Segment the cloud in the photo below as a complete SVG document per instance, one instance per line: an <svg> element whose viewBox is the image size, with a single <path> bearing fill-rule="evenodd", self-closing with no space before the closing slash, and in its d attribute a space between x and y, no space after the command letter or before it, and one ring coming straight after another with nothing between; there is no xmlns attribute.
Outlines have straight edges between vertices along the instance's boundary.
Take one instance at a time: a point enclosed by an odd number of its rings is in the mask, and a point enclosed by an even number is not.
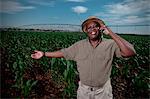
<svg viewBox="0 0 150 99"><path fill-rule="evenodd" d="M47 6L54 7L55 3L56 0L30 0L27 2L38 5Z"/></svg>
<svg viewBox="0 0 150 99"><path fill-rule="evenodd" d="M1 13L5 13L14 14L12 13L18 12L29 9L33 9L36 7L30 6L24 6L18 2L12 1L1 1L0 3L1 7L0 11Z"/></svg>
<svg viewBox="0 0 150 99"><path fill-rule="evenodd" d="M75 6L77 7L72 7L72 9L75 13L79 14L82 13L86 13L88 9L88 8L81 6Z"/></svg>
<svg viewBox="0 0 150 99"><path fill-rule="evenodd" d="M150 1L148 0L123 0L125 1L113 4L104 5L105 13L103 12L99 12L94 14L97 16L98 16L102 17L110 22L114 24L114 23L117 24L140 24L145 22L148 21L150 22L148 19L149 15L148 15L150 12L150 7L149 5Z"/></svg>
<svg viewBox="0 0 150 99"><path fill-rule="evenodd" d="M66 1L75 2L85 2L87 0L68 0Z"/></svg>
<svg viewBox="0 0 150 99"><path fill-rule="evenodd" d="M150 6L149 5L150 1L148 0L135 0L137 1L133 0L127 0L125 1L120 3L109 5L105 5L107 9L108 8L109 9L109 13L114 14L127 15L132 14L136 14L140 13L144 11L145 12L149 12L150 10Z"/></svg>
<svg viewBox="0 0 150 99"><path fill-rule="evenodd" d="M140 23L140 24L144 22L148 22L149 21L148 18L135 16L128 16L123 19L121 20L116 20L115 24L116 23L121 24L119 23L126 24L135 24Z"/></svg>

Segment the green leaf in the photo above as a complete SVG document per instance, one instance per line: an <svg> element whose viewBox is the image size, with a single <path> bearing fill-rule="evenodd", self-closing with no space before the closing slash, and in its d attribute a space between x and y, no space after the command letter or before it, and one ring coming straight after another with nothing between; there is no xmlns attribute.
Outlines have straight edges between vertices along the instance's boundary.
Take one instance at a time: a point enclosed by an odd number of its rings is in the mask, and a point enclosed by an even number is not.
<svg viewBox="0 0 150 99"><path fill-rule="evenodd" d="M17 62L15 62L14 61L13 66L14 72L17 68Z"/></svg>
<svg viewBox="0 0 150 99"><path fill-rule="evenodd" d="M37 84L38 80L34 81L31 85L31 87Z"/></svg>

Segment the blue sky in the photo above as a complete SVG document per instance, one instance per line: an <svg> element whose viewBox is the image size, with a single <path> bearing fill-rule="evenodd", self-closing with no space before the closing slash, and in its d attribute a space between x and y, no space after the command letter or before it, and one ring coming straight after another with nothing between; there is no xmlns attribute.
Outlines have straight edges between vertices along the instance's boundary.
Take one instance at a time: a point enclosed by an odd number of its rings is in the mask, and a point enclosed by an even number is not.
<svg viewBox="0 0 150 99"><path fill-rule="evenodd" d="M76 24L80 25L84 20L90 16L96 16L104 20L107 25L121 25L119 24L126 25L133 24L137 25L148 24L150 23L150 8L149 3L150 5L150 0L1 0L0 3L1 7L0 11L1 17L1 26L18 26L32 24L49 24L53 23L70 24Z"/></svg>

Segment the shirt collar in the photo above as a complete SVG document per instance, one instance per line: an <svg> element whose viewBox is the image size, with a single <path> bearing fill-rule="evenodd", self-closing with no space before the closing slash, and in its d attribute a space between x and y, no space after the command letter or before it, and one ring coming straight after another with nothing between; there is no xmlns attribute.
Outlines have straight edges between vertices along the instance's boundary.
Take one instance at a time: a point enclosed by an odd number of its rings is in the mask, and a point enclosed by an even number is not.
<svg viewBox="0 0 150 99"><path fill-rule="evenodd" d="M90 47L91 45L92 49L93 47L90 42L88 37L87 36L86 41ZM100 43L104 41L104 38L101 38L101 40L95 48L100 45Z"/></svg>

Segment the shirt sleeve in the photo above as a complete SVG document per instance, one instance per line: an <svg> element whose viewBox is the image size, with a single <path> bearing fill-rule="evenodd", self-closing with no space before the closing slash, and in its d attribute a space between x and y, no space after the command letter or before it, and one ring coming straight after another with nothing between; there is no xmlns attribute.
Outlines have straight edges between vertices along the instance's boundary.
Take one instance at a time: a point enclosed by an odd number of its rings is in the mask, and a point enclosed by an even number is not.
<svg viewBox="0 0 150 99"><path fill-rule="evenodd" d="M70 46L70 47L59 50L64 54L64 58L67 60L75 60L75 59L78 49L77 43L74 44Z"/></svg>
<svg viewBox="0 0 150 99"><path fill-rule="evenodd" d="M114 40L113 45L115 50L114 53L115 51L115 56L119 58L121 58L122 57L121 52L119 47Z"/></svg>

